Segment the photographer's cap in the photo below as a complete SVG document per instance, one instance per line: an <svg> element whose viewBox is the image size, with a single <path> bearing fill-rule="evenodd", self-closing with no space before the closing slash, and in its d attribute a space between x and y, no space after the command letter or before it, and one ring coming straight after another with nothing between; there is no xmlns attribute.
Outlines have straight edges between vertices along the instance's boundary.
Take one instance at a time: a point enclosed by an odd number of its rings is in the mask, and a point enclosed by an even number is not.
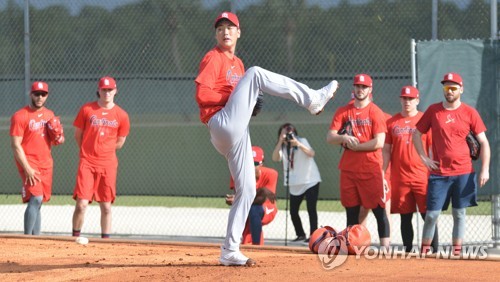
<svg viewBox="0 0 500 282"><path fill-rule="evenodd" d="M257 163L262 164L262 163L264 159L264 153L263 149L257 146L252 146L252 152L254 163Z"/></svg>

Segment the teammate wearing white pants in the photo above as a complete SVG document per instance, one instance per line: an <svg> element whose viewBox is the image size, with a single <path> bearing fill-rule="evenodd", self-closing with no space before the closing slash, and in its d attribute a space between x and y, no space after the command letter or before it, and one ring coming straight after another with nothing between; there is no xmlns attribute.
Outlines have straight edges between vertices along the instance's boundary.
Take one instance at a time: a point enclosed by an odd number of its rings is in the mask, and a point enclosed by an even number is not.
<svg viewBox="0 0 500 282"><path fill-rule="evenodd" d="M245 73L243 63L235 54L236 43L241 33L237 16L228 12L224 12L217 17L215 23L217 46L208 52L200 63L199 73L196 79L196 99L200 109L200 120L209 127L212 143L219 153L227 159L229 169L235 184L236 192L233 204L230 210L225 241L221 249L220 263L224 265L256 265L255 261L244 256L239 249L241 238L250 209L256 193L255 188L256 184L255 175L249 130L249 123L260 92L292 100L301 106L306 108L313 114L319 114L323 109L326 103L333 97L338 85L336 80L319 90L310 89L307 85L295 81L287 77L256 67L252 67Z"/></svg>

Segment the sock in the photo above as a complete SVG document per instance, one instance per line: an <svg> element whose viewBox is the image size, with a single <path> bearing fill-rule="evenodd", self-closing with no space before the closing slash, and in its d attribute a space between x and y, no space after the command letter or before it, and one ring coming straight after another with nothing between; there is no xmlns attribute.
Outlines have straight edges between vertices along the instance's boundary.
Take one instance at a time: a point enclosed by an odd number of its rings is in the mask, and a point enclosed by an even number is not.
<svg viewBox="0 0 500 282"><path fill-rule="evenodd" d="M72 236L75 237L80 237L80 232L82 231L78 230L74 230L73 228L72 232Z"/></svg>
<svg viewBox="0 0 500 282"><path fill-rule="evenodd" d="M110 234L108 234L102 233L101 236L101 238L105 239L109 239L110 238Z"/></svg>

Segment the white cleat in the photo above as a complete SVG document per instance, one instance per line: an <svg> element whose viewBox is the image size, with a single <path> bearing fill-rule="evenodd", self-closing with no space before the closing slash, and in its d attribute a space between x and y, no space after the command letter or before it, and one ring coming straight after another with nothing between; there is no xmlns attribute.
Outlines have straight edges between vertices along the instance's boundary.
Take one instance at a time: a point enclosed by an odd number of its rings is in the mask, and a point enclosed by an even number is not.
<svg viewBox="0 0 500 282"><path fill-rule="evenodd" d="M245 256L239 251L232 251L225 249L222 245L221 247L221 255L219 259L219 261L222 265L227 266L255 266L257 263L253 260Z"/></svg>
<svg viewBox="0 0 500 282"><path fill-rule="evenodd" d="M316 115L320 114L323 110L328 101L333 98L338 88L338 81L334 80L331 82L326 86L319 90L318 91L319 97L314 97L311 103L308 108L311 114Z"/></svg>

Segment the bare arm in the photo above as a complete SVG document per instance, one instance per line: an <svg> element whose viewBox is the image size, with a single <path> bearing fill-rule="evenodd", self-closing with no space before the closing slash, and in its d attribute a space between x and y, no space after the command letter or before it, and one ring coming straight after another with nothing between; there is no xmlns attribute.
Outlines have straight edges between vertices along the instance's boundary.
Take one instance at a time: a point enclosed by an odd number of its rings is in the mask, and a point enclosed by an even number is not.
<svg viewBox="0 0 500 282"><path fill-rule="evenodd" d="M117 150L118 150L122 148L126 140L126 136L120 136L117 138L116 149Z"/></svg>
<svg viewBox="0 0 500 282"><path fill-rule="evenodd" d="M315 155L315 151L311 148L307 146L300 142L297 138L292 138L294 139L290 140L290 145L294 147L296 147L303 151L308 157L313 158Z"/></svg>
<svg viewBox="0 0 500 282"><path fill-rule="evenodd" d="M383 162L383 166L382 168L384 173L386 171L389 165L391 158L392 146L393 145L385 143L383 149L382 148Z"/></svg>
<svg viewBox="0 0 500 282"><path fill-rule="evenodd" d="M281 149L283 144L286 137L287 136L283 134L279 139L273 151L272 155L272 159L274 162L278 162L282 161L282 154Z"/></svg>
<svg viewBox="0 0 500 282"><path fill-rule="evenodd" d="M79 148L80 146L81 148L82 143L82 139L83 133L82 129L81 129L77 127L75 127L75 131L74 136L76 142Z"/></svg>
<svg viewBox="0 0 500 282"><path fill-rule="evenodd" d="M481 166L481 170L478 177L479 187L483 187L489 179L489 168L491 155L489 142L484 132L480 133L476 137L481 145L481 147L480 158L482 163Z"/></svg>
<svg viewBox="0 0 500 282"><path fill-rule="evenodd" d="M23 168L26 178L25 184L28 183L31 185L33 185L40 181L40 178L38 176L41 172L37 171L30 166L26 156L24 150L21 145L22 143L23 137L19 136L11 136L11 145L15 158L21 166Z"/></svg>
<svg viewBox="0 0 500 282"><path fill-rule="evenodd" d="M368 141L363 143L353 144L347 143L347 148L354 151L374 151L383 148L385 140L385 132L381 132L383 133L379 133L375 134L374 138Z"/></svg>
<svg viewBox="0 0 500 282"><path fill-rule="evenodd" d="M327 134L327 142L328 144L337 145L347 146L349 144L354 145L359 144L359 140L355 137L344 134L342 135L338 134L338 130L330 130Z"/></svg>
<svg viewBox="0 0 500 282"><path fill-rule="evenodd" d="M412 140L415 148L422 161L427 168L432 171L433 170L437 170L439 162L435 161L434 161L427 156L424 149L423 143L421 138L422 134L419 130L415 130L412 136Z"/></svg>

